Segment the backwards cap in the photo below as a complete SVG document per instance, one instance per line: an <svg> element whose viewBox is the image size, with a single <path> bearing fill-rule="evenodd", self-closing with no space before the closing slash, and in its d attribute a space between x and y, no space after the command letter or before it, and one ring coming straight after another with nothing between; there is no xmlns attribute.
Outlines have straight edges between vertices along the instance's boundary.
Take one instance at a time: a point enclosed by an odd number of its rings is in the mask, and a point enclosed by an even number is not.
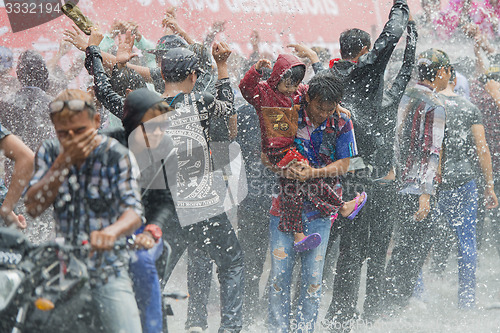
<svg viewBox="0 0 500 333"><path fill-rule="evenodd" d="M425 66L434 68L438 68L450 66L450 61L448 55L443 51L435 48L431 48L421 53L418 58L417 63L418 66Z"/></svg>
<svg viewBox="0 0 500 333"><path fill-rule="evenodd" d="M158 42L155 49L149 50L148 51L149 53L158 54L163 54L174 48L183 47L188 47L188 45L186 41L180 37L176 35L166 35L162 37L161 37Z"/></svg>
<svg viewBox="0 0 500 333"><path fill-rule="evenodd" d="M161 65L161 71L165 80L171 82L175 82L179 81L178 77L183 77L194 71L200 71L198 62L198 58L195 53L185 48L175 48L168 51L163 57Z"/></svg>

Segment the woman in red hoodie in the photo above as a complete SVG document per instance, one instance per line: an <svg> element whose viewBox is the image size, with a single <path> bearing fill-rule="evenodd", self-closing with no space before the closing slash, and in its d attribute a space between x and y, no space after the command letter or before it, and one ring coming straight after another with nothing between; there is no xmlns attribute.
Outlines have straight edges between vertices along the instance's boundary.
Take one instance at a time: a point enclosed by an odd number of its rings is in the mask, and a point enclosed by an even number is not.
<svg viewBox="0 0 500 333"><path fill-rule="evenodd" d="M239 87L244 98L255 107L260 122L262 142L262 150L271 164L283 169L297 162L307 163L307 159L302 156L295 148L294 143L298 125L298 111L302 98L306 94L308 86L301 83L305 73L305 64L293 55L280 54L274 66L270 78L266 81L261 81L263 67L271 67L269 60L261 59L249 70L241 81ZM316 233L307 236L303 233L304 229L302 222L302 209L304 198L308 199L325 215L332 215L340 212L343 216L353 219L364 205L367 198L364 192L353 200L347 203L343 201L329 185L324 182L323 178L316 178L303 182L297 180L280 177L280 181L282 197L282 214L279 226L279 230L283 232L294 232L295 242L294 249L299 252L317 247L321 242L321 236Z"/></svg>

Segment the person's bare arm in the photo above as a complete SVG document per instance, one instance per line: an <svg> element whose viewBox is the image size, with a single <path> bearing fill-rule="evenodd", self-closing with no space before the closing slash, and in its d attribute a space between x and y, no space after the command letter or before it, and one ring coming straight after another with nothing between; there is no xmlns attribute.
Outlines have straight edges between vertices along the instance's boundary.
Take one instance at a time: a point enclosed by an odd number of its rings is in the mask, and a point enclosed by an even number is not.
<svg viewBox="0 0 500 333"><path fill-rule="evenodd" d="M45 175L26 192L26 206L28 214L34 217L41 215L54 201L61 185L65 181L69 168L73 165L77 165L85 160L96 146L96 132L93 128L79 135L74 135L71 131L66 138L60 139L61 145L61 151Z"/></svg>
<svg viewBox="0 0 500 333"><path fill-rule="evenodd" d="M484 126L480 124L474 124L471 128L475 143L478 156L479 162L486 184L485 192L486 206L487 209L491 209L498 206L498 199L494 191L494 183L492 167L491 156L490 151L485 138L485 133Z"/></svg>
<svg viewBox="0 0 500 333"><path fill-rule="evenodd" d="M7 135L0 143L0 149L4 151L6 157L14 161L15 163L13 172L9 188L2 205L0 209L0 215L4 220L7 225L14 223L20 228L26 228L26 221L23 215L16 215L13 211L14 207L19 200L25 187L26 187L31 177L33 170L34 153L17 137L14 135Z"/></svg>
<svg viewBox="0 0 500 333"><path fill-rule="evenodd" d="M235 114L228 118L228 124L229 136L230 140L234 140L236 137L238 132L237 119L237 114Z"/></svg>
<svg viewBox="0 0 500 333"><path fill-rule="evenodd" d="M174 34L178 35L182 38L189 44L191 45L195 43L195 41L180 25L177 20L176 16L171 14L172 13L167 12L164 19L162 20L162 24L164 28L168 28Z"/></svg>
<svg viewBox="0 0 500 333"><path fill-rule="evenodd" d="M211 45L214 41L217 35L225 29L225 25L226 21L215 21L212 25L208 34L207 35L204 40L204 45Z"/></svg>
<svg viewBox="0 0 500 333"><path fill-rule="evenodd" d="M485 83L485 88L488 94L493 98L497 108L500 108L500 82L493 80L488 80L486 84Z"/></svg>
<svg viewBox="0 0 500 333"><path fill-rule="evenodd" d="M132 209L127 209L115 222L105 228L101 230L91 232L90 237L90 243L93 249L98 251L111 250L113 247L116 240L122 236L130 235L141 226L141 217Z"/></svg>
<svg viewBox="0 0 500 333"><path fill-rule="evenodd" d="M303 44L290 44L286 46L294 49L294 53L300 58L308 58L312 64L320 62L320 60L316 52L314 51L309 47Z"/></svg>
<svg viewBox="0 0 500 333"><path fill-rule="evenodd" d="M110 70L112 70L114 66L119 60L120 62L119 66L126 66L134 70L138 73L148 82L152 81L149 68L144 66L132 65L127 63L134 55L131 50L132 50L134 39L129 37L121 38L118 48L117 55L119 58L107 52L101 52L104 67ZM73 26L73 30L65 30L64 33L65 38L64 40L74 45L78 49L84 52L88 45L88 38L77 28ZM132 47L129 46L131 42Z"/></svg>
<svg viewBox="0 0 500 333"><path fill-rule="evenodd" d="M212 45L212 54L214 58L217 65L218 75L218 81L229 77L228 70L227 60L231 53L231 50L227 43L222 42L218 43L217 42Z"/></svg>

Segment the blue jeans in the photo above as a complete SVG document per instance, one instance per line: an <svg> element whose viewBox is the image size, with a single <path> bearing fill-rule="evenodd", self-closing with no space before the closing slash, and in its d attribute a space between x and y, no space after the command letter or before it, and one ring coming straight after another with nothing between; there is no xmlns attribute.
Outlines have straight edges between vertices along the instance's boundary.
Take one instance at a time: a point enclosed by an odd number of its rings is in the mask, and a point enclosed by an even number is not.
<svg viewBox="0 0 500 333"><path fill-rule="evenodd" d="M99 314L105 332L116 333L141 333L142 331L139 313L131 281L129 277L127 269L123 268L118 271L117 275L110 276L108 282L91 290L92 296Z"/></svg>
<svg viewBox="0 0 500 333"><path fill-rule="evenodd" d="M132 279L138 307L140 311L140 317L144 333L153 333L162 331L162 309L161 290L157 270L155 264L156 261L161 254L163 249L162 240L149 250L139 250L135 252L135 256L132 256L129 269Z"/></svg>
<svg viewBox="0 0 500 333"><path fill-rule="evenodd" d="M290 322L291 312L291 286L292 274L296 253L293 248L294 242L294 234L281 232L278 228L280 217L270 216L270 239L271 261L272 265L270 274L269 305L269 332L289 332L290 330L300 332L313 332L315 327L320 302L323 267L330 231L331 223L330 218L318 218L309 222L303 213L302 218L306 234L319 233L322 238L322 242L317 248L300 253L301 261L301 284L295 319Z"/></svg>
<svg viewBox="0 0 500 333"><path fill-rule="evenodd" d="M438 203L440 211L446 218L451 227L456 233L458 240L458 251L459 287L458 292L459 308L469 308L474 307L475 303L476 272L477 260L476 230L478 202L478 194L475 181L473 180L453 190L440 190Z"/></svg>

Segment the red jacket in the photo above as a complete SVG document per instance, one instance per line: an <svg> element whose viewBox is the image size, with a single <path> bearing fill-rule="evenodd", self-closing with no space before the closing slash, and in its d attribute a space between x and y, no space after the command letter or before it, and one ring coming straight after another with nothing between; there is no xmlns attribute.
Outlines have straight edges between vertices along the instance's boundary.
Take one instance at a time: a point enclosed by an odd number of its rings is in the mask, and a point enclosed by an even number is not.
<svg viewBox="0 0 500 333"><path fill-rule="evenodd" d="M261 81L262 75L255 70L255 65L246 73L239 86L243 96L250 104L254 106L258 115L261 128L262 144L263 151L267 153L269 148L281 148L289 146L293 143L293 139L287 138L267 138L265 131L263 124L263 120L262 107L291 107L296 104L299 104L303 95L307 92L308 86L304 84L300 84L298 90L290 96L286 96L276 89L284 73L289 69L295 66L300 65L306 66L297 57L287 54L282 54L278 56L270 77L267 81Z"/></svg>

